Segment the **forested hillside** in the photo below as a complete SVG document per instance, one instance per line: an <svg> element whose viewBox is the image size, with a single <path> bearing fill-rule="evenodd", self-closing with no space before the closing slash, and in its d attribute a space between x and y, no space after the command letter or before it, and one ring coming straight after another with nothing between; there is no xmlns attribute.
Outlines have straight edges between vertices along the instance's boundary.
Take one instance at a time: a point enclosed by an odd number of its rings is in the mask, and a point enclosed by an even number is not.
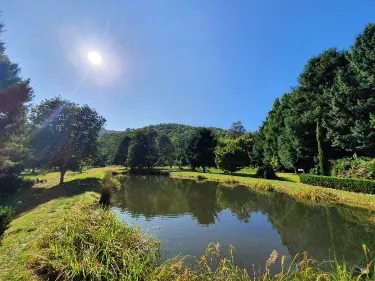
<svg viewBox="0 0 375 281"><path fill-rule="evenodd" d="M124 164L125 158L118 155L119 149L122 149L123 153L127 154L127 147L125 142L121 148L120 144L126 137L130 137L139 131L152 131L161 136L166 136L175 143L178 150L179 146L184 151L187 147L188 141L195 131L202 127L196 127L188 125L171 123L152 125L136 129L127 129L122 132L110 130L102 130L99 140L99 157L96 164L101 165L120 164ZM216 138L227 137L229 130L225 130L220 128L210 127Z"/></svg>

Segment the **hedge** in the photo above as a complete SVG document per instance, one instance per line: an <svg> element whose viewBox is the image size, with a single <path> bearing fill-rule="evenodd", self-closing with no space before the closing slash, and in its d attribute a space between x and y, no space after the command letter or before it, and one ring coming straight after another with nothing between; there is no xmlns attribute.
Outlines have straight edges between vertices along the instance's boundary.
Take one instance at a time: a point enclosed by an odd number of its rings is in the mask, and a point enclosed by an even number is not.
<svg viewBox="0 0 375 281"><path fill-rule="evenodd" d="M359 192L371 194L375 194L375 181L362 179L342 178L324 176L320 176L308 174L300 174L300 181L301 183L330 188L337 189L354 192Z"/></svg>

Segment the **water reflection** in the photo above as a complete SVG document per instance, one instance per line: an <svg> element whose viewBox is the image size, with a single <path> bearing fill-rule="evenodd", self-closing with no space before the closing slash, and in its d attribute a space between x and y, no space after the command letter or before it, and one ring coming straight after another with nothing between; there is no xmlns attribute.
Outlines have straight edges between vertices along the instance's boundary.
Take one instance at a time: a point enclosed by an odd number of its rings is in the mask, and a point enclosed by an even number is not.
<svg viewBox="0 0 375 281"><path fill-rule="evenodd" d="M366 244L370 249L374 249L375 226L361 219L367 215L358 209L334 206L330 207L312 206L300 203L286 195L275 193L258 194L242 187L232 188L219 187L216 182L207 182L199 183L189 180L178 180L160 176L155 177L133 177L124 182L121 190L114 198L114 205L121 213L121 218L132 221L145 227L143 220L162 228L158 235L166 244L167 249L177 253L200 255L209 241L217 241L224 245L232 244L236 247L238 256L247 265L263 263L271 251L276 248L281 254L288 254L292 256L302 251L307 251L315 258L321 260L326 259L330 253L354 263L358 262L362 257L361 245Z"/></svg>

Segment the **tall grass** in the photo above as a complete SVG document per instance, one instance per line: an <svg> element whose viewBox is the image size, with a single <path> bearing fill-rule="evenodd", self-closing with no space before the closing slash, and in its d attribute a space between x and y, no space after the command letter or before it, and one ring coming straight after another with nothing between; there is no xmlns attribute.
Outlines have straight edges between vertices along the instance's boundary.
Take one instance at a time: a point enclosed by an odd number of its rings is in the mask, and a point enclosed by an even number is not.
<svg viewBox="0 0 375 281"><path fill-rule="evenodd" d="M192 267L186 264L184 257L177 257L164 261L160 260L160 243L155 239L141 233L139 229L130 227L119 222L118 218L108 210L101 209L97 210L88 209L69 217L62 226L44 237L39 244L40 252L37 256L30 260L28 264L40 278L47 280L103 280L110 281L114 280L165 281L290 281L298 280L307 281L324 281L375 280L374 265L370 251L363 246L366 262L362 267L355 270L351 267L333 260L318 262L310 258L306 252L297 255L289 262L285 256L280 257L276 251L272 252L262 268L249 272L236 265L233 246L229 248L229 255L223 255L218 244L210 244L207 248L205 254L197 259L196 266ZM271 267L279 264L279 270L277 274L272 274Z"/></svg>
<svg viewBox="0 0 375 281"><path fill-rule="evenodd" d="M105 206L109 206L112 195L113 192L120 189L121 185L121 184L118 179L112 176L112 174L108 172L109 173L106 173L101 181L101 187L100 192L101 196L99 202L100 204Z"/></svg>
<svg viewBox="0 0 375 281"><path fill-rule="evenodd" d="M41 253L35 258L29 261L29 265L39 277L49 280L126 280L130 281L137 280L145 280L151 274L159 259L159 245L158 241L141 233L139 229L130 227L119 222L118 218L110 212L102 209L96 211L89 209L84 212L80 212L69 218L59 229L43 238L40 243Z"/></svg>

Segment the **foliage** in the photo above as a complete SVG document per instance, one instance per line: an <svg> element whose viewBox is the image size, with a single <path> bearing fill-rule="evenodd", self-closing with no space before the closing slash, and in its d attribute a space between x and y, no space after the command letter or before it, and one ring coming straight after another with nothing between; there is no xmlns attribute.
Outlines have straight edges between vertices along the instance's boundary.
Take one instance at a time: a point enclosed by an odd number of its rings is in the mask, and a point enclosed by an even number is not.
<svg viewBox="0 0 375 281"><path fill-rule="evenodd" d="M241 121L236 121L238 122L234 122L231 127L228 131L227 134L228 138L230 138L234 139L240 137L246 133L246 131Z"/></svg>
<svg viewBox="0 0 375 281"><path fill-rule="evenodd" d="M332 168L331 172L332 176L342 177L347 178L356 178L371 179L375 179L375 159L363 158L362 156L357 158L345 158L336 160L332 162Z"/></svg>
<svg viewBox="0 0 375 281"><path fill-rule="evenodd" d="M39 275L50 280L138 280L145 280L151 273L159 257L159 242L141 233L139 229L130 227L120 222L116 216L110 212L100 209L96 211L89 209L67 219L57 230L41 240L40 245L42 251L38 259L33 262L32 266Z"/></svg>
<svg viewBox="0 0 375 281"><path fill-rule="evenodd" d="M215 149L215 161L217 166L221 169L226 172L233 173L249 165L250 164L248 151L252 149L252 140L244 137L242 137L235 139L220 139Z"/></svg>
<svg viewBox="0 0 375 281"><path fill-rule="evenodd" d="M300 179L301 183L325 187L329 188L345 190L346 191L366 193L371 194L375 194L375 181L362 179L342 178L333 177L321 176L306 174L301 174Z"/></svg>
<svg viewBox="0 0 375 281"><path fill-rule="evenodd" d="M126 135L124 135L119 145L117 152L113 161L113 164L118 165L126 165L128 149L130 144L131 138L130 136Z"/></svg>
<svg viewBox="0 0 375 281"><path fill-rule="evenodd" d="M100 116L97 112L86 105L80 106L66 100L62 100L59 96L51 99L46 99L32 109L30 117L34 133L32 140L32 145L35 150L36 155L41 159L43 166L50 168L58 168L61 174L60 183L63 183L65 174L68 169L79 170L84 162L88 160L93 159L97 152L97 140L98 134L105 122L104 118Z"/></svg>
<svg viewBox="0 0 375 281"><path fill-rule="evenodd" d="M6 206L0 206L0 236L2 235L7 228L9 224L12 220L15 214L14 210L10 207Z"/></svg>
<svg viewBox="0 0 375 281"><path fill-rule="evenodd" d="M100 192L101 196L99 202L99 204L106 206L108 206L110 203L111 198L114 191L118 191L120 189L121 185L118 179L117 179L110 174L110 172L107 172L101 181L101 187Z"/></svg>
<svg viewBox="0 0 375 281"><path fill-rule="evenodd" d="M327 176L328 174L329 176L329 164L326 153L325 144L326 146L324 137L325 133L325 129L321 127L319 122L317 122L317 127L316 131L317 137L316 135L318 146L318 152L319 170L319 174Z"/></svg>
<svg viewBox="0 0 375 281"><path fill-rule="evenodd" d="M93 165L103 167L107 165L111 165L115 164L115 159L119 152L119 148L122 141L127 133L106 133L98 137L98 152Z"/></svg>
<svg viewBox="0 0 375 281"><path fill-rule="evenodd" d="M33 92L29 80L25 80L20 77L20 69L18 64L11 62L5 52L5 43L0 40L0 178L16 176L20 173L24 165L23 161L27 150L24 146L25 140L25 133L27 126L28 103L33 99ZM0 22L0 36L5 26Z"/></svg>
<svg viewBox="0 0 375 281"><path fill-rule="evenodd" d="M4 193L4 194L8 193L12 193L18 190L19 189L26 188L30 188L34 183L34 181L30 179L24 179L17 174L13 173L6 173L4 174L0 174L0 195Z"/></svg>
<svg viewBox="0 0 375 281"><path fill-rule="evenodd" d="M214 157L214 150L216 146L217 141L213 134L211 130L206 128L202 128L197 131L196 132L191 139L187 150L187 154L189 159L190 164L193 168L202 167L204 173L206 167L211 167L215 166Z"/></svg>
<svg viewBox="0 0 375 281"><path fill-rule="evenodd" d="M173 164L175 155L174 154L174 147L172 142L170 138L166 135L158 135L156 139L156 150L157 148L158 157L157 164L160 166L164 166L166 165L171 167Z"/></svg>
<svg viewBox="0 0 375 281"><path fill-rule="evenodd" d="M156 139L157 135L155 131L148 129L143 130L137 130L134 134L132 139L129 145L128 151L127 164L130 168L134 169L138 168L139 169L147 168L149 171L157 162L158 158L156 144Z"/></svg>
<svg viewBox="0 0 375 281"><path fill-rule="evenodd" d="M268 163L267 163L260 167L259 167L256 173L256 177L258 178L271 179L277 179L277 176L274 169L272 165Z"/></svg>

